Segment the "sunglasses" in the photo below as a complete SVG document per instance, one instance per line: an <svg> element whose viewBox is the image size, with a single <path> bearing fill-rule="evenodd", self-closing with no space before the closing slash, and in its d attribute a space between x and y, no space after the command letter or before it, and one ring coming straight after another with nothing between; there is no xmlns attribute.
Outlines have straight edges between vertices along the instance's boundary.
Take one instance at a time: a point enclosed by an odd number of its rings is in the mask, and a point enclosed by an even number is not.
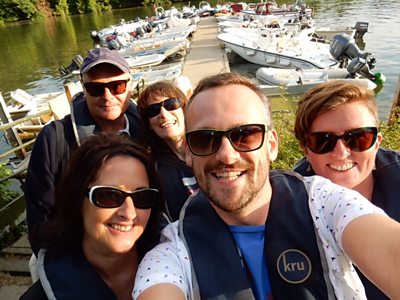
<svg viewBox="0 0 400 300"><path fill-rule="evenodd" d="M176 98L170 98L158 103L152 104L144 108L144 112L148 119L156 116L160 113L162 107L169 111L175 110L181 107L182 104L180 100Z"/></svg>
<svg viewBox="0 0 400 300"><path fill-rule="evenodd" d="M206 156L217 152L222 142L223 136L227 137L234 149L241 152L250 152L258 149L263 145L266 128L265 124L247 124L224 131L213 130L205 129L193 131L186 133L186 140L189 148L192 153L197 156Z"/></svg>
<svg viewBox="0 0 400 300"><path fill-rule="evenodd" d="M127 192L113 187L105 186L94 186L87 189L86 194L92 204L98 207L103 208L115 208L119 207L124 203L125 199L129 196L133 201L135 208L144 209L148 209L154 207L158 194L158 190L150 188L139 189L132 192Z"/></svg>
<svg viewBox="0 0 400 300"><path fill-rule="evenodd" d="M363 128L359 128L346 131L341 135L336 135L332 133L328 132L315 132L311 133L306 136L306 145L308 149L317 154L325 154L332 151L336 146L338 139L342 140L345 145L352 151L361 152L365 151L371 148L374 144L377 138L378 129L375 127L365 127Z"/></svg>
<svg viewBox="0 0 400 300"><path fill-rule="evenodd" d="M103 95L106 87L108 88L111 94L115 95L124 93L126 91L127 83L128 83L130 79L123 79L125 80L121 80L111 81L106 83L96 82L89 82L83 83L85 89L91 96L95 96L95 97Z"/></svg>

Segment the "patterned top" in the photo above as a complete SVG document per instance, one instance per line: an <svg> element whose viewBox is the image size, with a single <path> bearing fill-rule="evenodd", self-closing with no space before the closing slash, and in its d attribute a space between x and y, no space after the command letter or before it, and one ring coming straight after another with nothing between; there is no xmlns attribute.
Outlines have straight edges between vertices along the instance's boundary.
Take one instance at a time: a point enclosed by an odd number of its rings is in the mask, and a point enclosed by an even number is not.
<svg viewBox="0 0 400 300"><path fill-rule="evenodd" d="M385 214L381 209L373 205L358 193L335 184L324 178L317 176L304 177L304 183L309 195L309 209L319 236L323 243L329 269L329 278L334 288L336 299L366 299L364 289L358 276L350 260L343 250L341 242L344 229L351 221L361 216L369 214ZM141 292L147 288L159 283L172 283L181 289L188 299L194 299L191 275L191 267L188 253L178 233L178 221L169 225L163 230L161 243L145 255L137 271L133 293L133 299L137 299Z"/></svg>

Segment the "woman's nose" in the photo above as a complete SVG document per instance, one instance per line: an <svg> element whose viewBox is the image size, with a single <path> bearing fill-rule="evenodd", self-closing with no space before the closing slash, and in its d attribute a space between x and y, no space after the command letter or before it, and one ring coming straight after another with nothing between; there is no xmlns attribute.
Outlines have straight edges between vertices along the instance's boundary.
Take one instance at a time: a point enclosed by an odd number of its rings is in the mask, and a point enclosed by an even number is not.
<svg viewBox="0 0 400 300"><path fill-rule="evenodd" d="M136 209L133 203L133 200L129 195L118 209L118 215L119 215L129 220L131 220L135 218L136 216Z"/></svg>

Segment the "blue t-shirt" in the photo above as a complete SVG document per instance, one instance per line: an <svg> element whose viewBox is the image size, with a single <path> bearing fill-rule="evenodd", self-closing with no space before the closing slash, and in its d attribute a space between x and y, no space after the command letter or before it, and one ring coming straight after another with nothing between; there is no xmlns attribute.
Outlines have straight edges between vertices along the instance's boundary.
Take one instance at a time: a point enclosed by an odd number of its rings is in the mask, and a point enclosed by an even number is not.
<svg viewBox="0 0 400 300"><path fill-rule="evenodd" d="M265 225L257 226L237 226L231 225L229 228L233 235L237 245L241 253L242 262L246 272L254 295L257 300L265 300L272 299L272 296L266 260L264 253L264 241Z"/></svg>

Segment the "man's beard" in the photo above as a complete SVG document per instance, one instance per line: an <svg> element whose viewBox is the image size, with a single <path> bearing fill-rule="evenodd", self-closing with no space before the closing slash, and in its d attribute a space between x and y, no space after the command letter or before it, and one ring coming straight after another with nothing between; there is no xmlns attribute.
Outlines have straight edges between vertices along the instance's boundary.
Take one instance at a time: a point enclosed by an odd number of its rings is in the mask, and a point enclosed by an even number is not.
<svg viewBox="0 0 400 300"><path fill-rule="evenodd" d="M268 179L269 167L267 164L265 168L259 168L255 178L254 175L254 166L249 163L241 163L239 166L238 164L232 165L219 165L215 168L206 168L205 173L210 173L206 171L211 169L215 172L219 168L237 168L246 170L245 174L240 175L245 176L252 182L247 182L247 184L239 197L238 194L237 187L222 187L215 191L216 187L211 187L205 175L205 187L200 186L200 187L204 193L215 206L225 212L237 214L250 205L258 196L265 185L265 184ZM229 199L229 201L225 200Z"/></svg>

